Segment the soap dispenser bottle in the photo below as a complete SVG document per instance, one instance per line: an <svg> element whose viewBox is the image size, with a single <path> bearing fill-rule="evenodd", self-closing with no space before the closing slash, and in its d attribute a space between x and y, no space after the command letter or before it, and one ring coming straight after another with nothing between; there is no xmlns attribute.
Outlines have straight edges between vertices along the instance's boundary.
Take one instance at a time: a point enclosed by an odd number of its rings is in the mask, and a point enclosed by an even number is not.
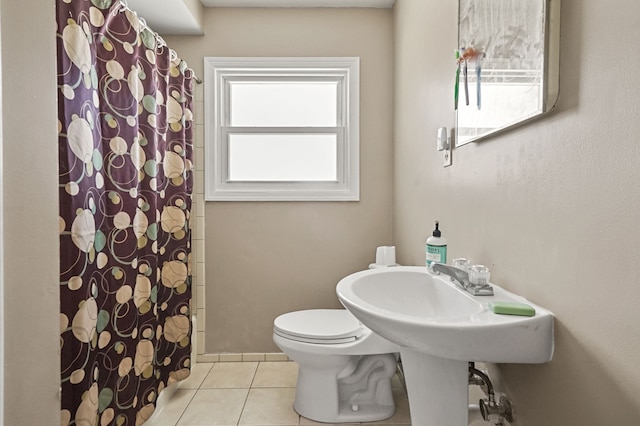
<svg viewBox="0 0 640 426"><path fill-rule="evenodd" d="M426 265L429 269L432 263L436 262L439 263L446 264L447 258L447 240L441 236L441 232L439 229L439 223L437 220L435 223L435 228L431 237L426 238Z"/></svg>

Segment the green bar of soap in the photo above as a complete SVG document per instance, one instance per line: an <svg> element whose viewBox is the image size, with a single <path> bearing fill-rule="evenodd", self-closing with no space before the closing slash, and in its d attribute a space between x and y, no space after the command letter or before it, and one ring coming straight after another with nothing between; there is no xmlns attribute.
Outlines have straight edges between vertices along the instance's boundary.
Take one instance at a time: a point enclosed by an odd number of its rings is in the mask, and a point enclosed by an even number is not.
<svg viewBox="0 0 640 426"><path fill-rule="evenodd" d="M488 303L490 310L497 314L511 315L526 316L535 316L535 309L531 306L527 304L514 302L498 301L494 301Z"/></svg>

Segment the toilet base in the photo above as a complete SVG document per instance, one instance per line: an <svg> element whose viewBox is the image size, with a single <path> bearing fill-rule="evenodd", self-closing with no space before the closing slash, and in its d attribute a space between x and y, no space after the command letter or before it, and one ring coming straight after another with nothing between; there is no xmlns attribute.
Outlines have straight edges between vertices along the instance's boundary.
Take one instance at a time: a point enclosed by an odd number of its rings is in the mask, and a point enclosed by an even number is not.
<svg viewBox="0 0 640 426"><path fill-rule="evenodd" d="M318 422L331 423L366 422L384 420L394 415L395 409L391 388L391 378L395 373L396 359L394 354L380 354L376 355L350 356L330 356L330 362L323 356L323 365L314 364L310 366L299 364L298 380L294 405L294 410L304 417Z"/></svg>
<svg viewBox="0 0 640 426"><path fill-rule="evenodd" d="M312 418L300 411L294 404L294 408L297 413L306 418L317 422L328 423L349 423L372 422L384 420L391 417L396 413L395 404L387 406L376 404L361 404L358 411L353 411L347 407L342 407L336 416L322 416L322 418Z"/></svg>
<svg viewBox="0 0 640 426"><path fill-rule="evenodd" d="M399 347L362 326L347 310L312 310L285 314L274 321L273 342L299 366L294 409L303 417L322 423L356 423L385 420L395 414L395 405L391 389L391 379L396 371ZM348 331L342 330L336 324L343 326L348 322L356 329ZM334 325L324 330L317 331L323 321ZM314 326L300 327L295 323L300 315L305 324ZM346 337L351 337L347 342L337 341Z"/></svg>

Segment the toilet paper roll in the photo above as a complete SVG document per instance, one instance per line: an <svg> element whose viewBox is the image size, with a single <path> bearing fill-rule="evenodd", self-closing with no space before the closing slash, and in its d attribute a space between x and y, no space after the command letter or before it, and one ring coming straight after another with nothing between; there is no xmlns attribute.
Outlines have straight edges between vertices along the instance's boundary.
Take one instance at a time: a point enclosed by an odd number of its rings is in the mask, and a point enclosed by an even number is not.
<svg viewBox="0 0 640 426"><path fill-rule="evenodd" d="M395 246L381 246L377 247L376 254L376 265L385 266L395 265L396 261Z"/></svg>

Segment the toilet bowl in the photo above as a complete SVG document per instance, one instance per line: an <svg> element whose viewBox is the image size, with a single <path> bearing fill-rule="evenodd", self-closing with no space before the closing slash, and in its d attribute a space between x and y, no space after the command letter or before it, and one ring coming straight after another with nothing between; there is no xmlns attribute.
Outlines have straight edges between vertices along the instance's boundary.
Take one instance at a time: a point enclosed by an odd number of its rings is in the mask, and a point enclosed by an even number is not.
<svg viewBox="0 0 640 426"><path fill-rule="evenodd" d="M294 408L300 415L315 421L329 423L363 422L383 420L392 416L396 412L391 389L391 379L396 370L398 347L375 333L363 325L347 311L342 309L319 309L292 312L281 315L275 319L273 339L277 346L299 366Z"/></svg>

